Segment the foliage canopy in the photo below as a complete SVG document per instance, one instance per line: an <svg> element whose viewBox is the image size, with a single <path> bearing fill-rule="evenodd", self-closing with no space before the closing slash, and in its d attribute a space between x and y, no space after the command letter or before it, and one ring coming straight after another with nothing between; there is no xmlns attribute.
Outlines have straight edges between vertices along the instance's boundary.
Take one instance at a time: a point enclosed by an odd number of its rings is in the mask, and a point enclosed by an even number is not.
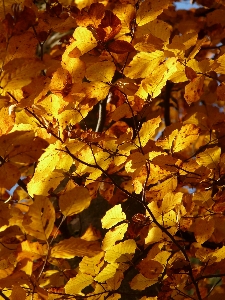
<svg viewBox="0 0 225 300"><path fill-rule="evenodd" d="M224 113L225 81L225 0L196 0L201 6L196 9L177 11L173 0L101 0L50 0L45 2L26 0L6 0L1 2L0 13L0 88L0 196L0 296L4 299L139 299L143 300L154 299L224 299L225 289L225 152L225 117ZM7 192L14 186L12 196Z"/></svg>

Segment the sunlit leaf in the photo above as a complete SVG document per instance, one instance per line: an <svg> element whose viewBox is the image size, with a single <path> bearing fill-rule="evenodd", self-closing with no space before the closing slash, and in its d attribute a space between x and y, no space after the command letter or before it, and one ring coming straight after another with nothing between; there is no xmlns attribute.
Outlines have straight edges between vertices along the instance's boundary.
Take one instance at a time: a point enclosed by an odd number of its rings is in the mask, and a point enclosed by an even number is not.
<svg viewBox="0 0 225 300"><path fill-rule="evenodd" d="M143 124L139 134L140 140L140 146L144 147L147 143L148 141L154 137L155 131L158 128L161 121L161 119L159 116L156 118L152 119L148 121ZM138 143L139 145L139 138L137 137L135 141L137 145Z"/></svg>
<svg viewBox="0 0 225 300"><path fill-rule="evenodd" d="M96 40L91 32L87 28L83 27L77 27L74 32L73 35L75 41L70 45L71 52L70 52L69 56L73 58L79 57L85 53L86 53L91 50L97 46L97 44Z"/></svg>
<svg viewBox="0 0 225 300"><path fill-rule="evenodd" d="M85 274L77 274L76 277L70 279L65 286L65 291L68 295L69 294L75 295L81 292L81 290L88 286L93 282L93 278L91 275Z"/></svg>
<svg viewBox="0 0 225 300"><path fill-rule="evenodd" d="M25 214L23 222L23 225L27 233L32 236L38 239L43 240L47 240L49 237L53 229L55 220L55 211L52 204L48 199L48 198L41 196L36 196L35 199L34 203L29 207L29 211Z"/></svg>
<svg viewBox="0 0 225 300"><path fill-rule="evenodd" d="M81 186L73 186L72 184L68 184L66 189L62 195L60 195L59 201L59 205L62 212L65 216L69 216L80 213L82 211L90 205L91 198L87 189Z"/></svg>
<svg viewBox="0 0 225 300"><path fill-rule="evenodd" d="M105 259L107 262L112 263L116 262L123 254L133 254L135 251L137 246L136 245L135 241L131 239L129 239L124 242L120 242L120 243L113 246L109 249L106 250Z"/></svg>
<svg viewBox="0 0 225 300"><path fill-rule="evenodd" d="M98 274L104 263L104 252L102 252L92 257L90 257L84 256L82 260L79 265L79 270L84 274L88 274L92 276L96 276Z"/></svg>
<svg viewBox="0 0 225 300"><path fill-rule="evenodd" d="M193 144L194 141L198 138L199 134L199 128L195 126L192 124L187 124L183 126L182 127L175 139L173 145L173 152L178 152L183 150Z"/></svg>
<svg viewBox="0 0 225 300"><path fill-rule="evenodd" d="M205 167L212 168L216 168L219 162L221 153L221 148L217 146L214 146L216 147L206 149L206 150L198 154L197 153L196 160L199 165L207 166Z"/></svg>
<svg viewBox="0 0 225 300"><path fill-rule="evenodd" d="M104 282L109 279L113 277L116 272L117 268L118 268L118 264L114 263L110 263L112 264L107 264L105 268L95 277L95 280L98 282Z"/></svg>
<svg viewBox="0 0 225 300"><path fill-rule="evenodd" d="M120 204L116 205L111 209L107 211L105 215L102 219L102 227L108 229L120 222L125 220L126 219L126 215L125 214L122 210L122 208Z"/></svg>
<svg viewBox="0 0 225 300"><path fill-rule="evenodd" d="M80 238L76 238L72 237L70 239L66 239L60 242L52 248L51 253L51 257L60 258L72 258L76 256L82 257L83 256L93 257L101 252L101 249L98 241L86 241Z"/></svg>
<svg viewBox="0 0 225 300"><path fill-rule="evenodd" d="M166 9L169 6L170 2L170 1L165 0L161 0L156 2L152 0L149 0L142 3L141 3L140 7L137 13L136 21L139 26L141 26L157 18L157 16L161 14L165 8Z"/></svg>

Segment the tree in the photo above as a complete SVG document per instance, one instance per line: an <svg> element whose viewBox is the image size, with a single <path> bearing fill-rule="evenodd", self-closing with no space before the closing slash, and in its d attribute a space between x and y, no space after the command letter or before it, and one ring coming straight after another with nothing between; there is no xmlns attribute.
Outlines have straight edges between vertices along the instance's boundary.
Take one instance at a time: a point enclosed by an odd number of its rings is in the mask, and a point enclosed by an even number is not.
<svg viewBox="0 0 225 300"><path fill-rule="evenodd" d="M224 20L225 4L223 0L196 0L200 8L176 11L173 0L134 0L92 1L52 0L34 3L30 0L8 0L2 2L0 13L1 22L0 43L1 80L0 113L1 126L0 131L0 294L3 299L181 299L223 299L225 291L224 279L225 275L225 190L225 123L224 106L225 84L225 24ZM13 195L7 192L14 186Z"/></svg>

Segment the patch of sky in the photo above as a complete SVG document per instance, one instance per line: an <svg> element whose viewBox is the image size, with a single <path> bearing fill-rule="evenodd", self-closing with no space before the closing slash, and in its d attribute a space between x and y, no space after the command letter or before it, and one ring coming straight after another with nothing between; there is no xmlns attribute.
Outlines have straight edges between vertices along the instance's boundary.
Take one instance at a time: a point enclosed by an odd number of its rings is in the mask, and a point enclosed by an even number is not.
<svg viewBox="0 0 225 300"><path fill-rule="evenodd" d="M176 10L188 10L192 8L197 8L201 7L201 6L195 3L194 2L193 4L191 0L185 0L178 2L174 2L174 4L176 8Z"/></svg>

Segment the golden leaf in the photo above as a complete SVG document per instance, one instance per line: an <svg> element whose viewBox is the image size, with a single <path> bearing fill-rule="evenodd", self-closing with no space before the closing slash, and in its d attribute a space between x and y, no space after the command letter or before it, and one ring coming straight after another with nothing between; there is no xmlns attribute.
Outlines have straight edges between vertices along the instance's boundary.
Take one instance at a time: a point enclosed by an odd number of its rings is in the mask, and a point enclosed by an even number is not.
<svg viewBox="0 0 225 300"><path fill-rule="evenodd" d="M13 91L17 89L21 89L24 86L28 85L32 80L35 77L44 69L44 64L40 61L33 59L26 58L26 60L23 59L25 58L17 58L7 63L4 67L4 72L2 73L2 77L1 86L3 87L4 91Z"/></svg>
<svg viewBox="0 0 225 300"><path fill-rule="evenodd" d="M82 260L79 264L79 268L80 272L84 274L88 274L92 276L96 276L97 275L104 264L104 252L100 252L100 253L92 257L90 257L84 256Z"/></svg>
<svg viewBox="0 0 225 300"><path fill-rule="evenodd" d="M162 51L156 50L157 51L151 53L141 52L135 55L133 59L129 65L125 67L124 72L124 74L128 77L132 79L143 78L147 77L148 75L152 73L152 70L155 70L164 59L164 54Z"/></svg>
<svg viewBox="0 0 225 300"><path fill-rule="evenodd" d="M97 62L93 64L86 69L86 75L85 75L88 80L93 81L111 82L115 72L116 68L114 63L110 61L103 61L101 62Z"/></svg>
<svg viewBox="0 0 225 300"><path fill-rule="evenodd" d="M199 75L193 79L192 80L190 83L185 86L185 96L184 94L185 99L189 105L194 102L198 101L203 93L204 82L205 78L203 75Z"/></svg>
<svg viewBox="0 0 225 300"><path fill-rule="evenodd" d="M171 34L172 28L169 24L159 19L156 19L142 26L138 26L138 27L135 33L135 37L138 38L144 38L142 37L150 33L154 36L160 39L165 42L167 42L169 39Z"/></svg>
<svg viewBox="0 0 225 300"><path fill-rule="evenodd" d="M118 223L122 221L126 220L126 216L124 212L122 210L121 204L117 204L119 205L116 205L112 208L106 212L105 216L103 217L101 221L102 221L102 227L108 229L112 227Z"/></svg>
<svg viewBox="0 0 225 300"><path fill-rule="evenodd" d="M104 282L109 279L113 277L117 270L118 266L118 264L114 263L110 263L112 264L107 264L103 270L95 277L95 281L103 283Z"/></svg>
<svg viewBox="0 0 225 300"><path fill-rule="evenodd" d="M160 64L157 68L152 69L146 77L142 82L142 86L147 93L151 95L152 99L158 96L161 92L162 88L165 86L168 79L176 74L177 70L177 59L173 57L167 59L164 63Z"/></svg>
<svg viewBox="0 0 225 300"><path fill-rule="evenodd" d="M93 282L93 278L91 275L85 274L77 274L76 277L72 278L66 283L65 287L65 291L67 294L71 294L74 295L79 294L82 290L83 289L88 286Z"/></svg>
<svg viewBox="0 0 225 300"><path fill-rule="evenodd" d="M195 142L199 135L199 128L192 124L187 124L183 126L182 126L175 139L174 139L172 151L175 152L179 152L185 149L191 145Z"/></svg>
<svg viewBox="0 0 225 300"><path fill-rule="evenodd" d="M91 198L90 196L87 188L80 186L75 186L70 183L68 184L67 185L66 190L60 195L59 200L59 206L63 215L65 216L69 216L80 213L82 211L90 205Z"/></svg>
<svg viewBox="0 0 225 300"><path fill-rule="evenodd" d="M140 146L143 147L146 145L149 140L154 138L155 132L156 129L158 128L161 121L161 119L158 115L158 117L147 121L148 122L143 123L143 124L139 133L140 141ZM137 136L134 143L139 144L139 139Z"/></svg>
<svg viewBox="0 0 225 300"><path fill-rule="evenodd" d="M121 242L117 244L106 250L105 257L105 261L112 263L116 262L123 254L131 254L135 253L136 247L137 247L135 241L131 239L130 239L123 242ZM129 261L129 256L128 259Z"/></svg>
<svg viewBox="0 0 225 300"><path fill-rule="evenodd" d="M128 226L128 224L126 223L122 223L124 224L119 225L114 228L109 230L106 234L103 240L102 245L102 249L105 251L113 246L117 242L123 239L125 233L126 233Z"/></svg>
<svg viewBox="0 0 225 300"><path fill-rule="evenodd" d="M141 3L140 7L137 12L136 21L139 27L157 18L157 16L161 14L165 8L166 9L170 4L170 1L166 0L161 0L157 1L151 0L147 0L142 3Z"/></svg>
<svg viewBox="0 0 225 300"><path fill-rule="evenodd" d="M18 254L17 256L17 260L19 261L26 258L32 260L32 261L37 260L42 257L46 255L47 255L47 249L46 245L42 245L38 242L33 242L25 241L21 243L21 250Z"/></svg>
<svg viewBox="0 0 225 300"><path fill-rule="evenodd" d="M164 196L162 204L162 212L164 213L168 212L174 208L175 206L180 205L182 200L183 195L184 194L180 192L176 193L169 192Z"/></svg>
<svg viewBox="0 0 225 300"><path fill-rule="evenodd" d="M69 54L70 57L75 58L76 58L88 52L97 46L97 42L93 35L91 31L84 27L77 27L74 32L73 35L75 41L71 43L71 44L69 47L71 50Z"/></svg>
<svg viewBox="0 0 225 300"><path fill-rule="evenodd" d="M53 229L55 220L55 212L54 208L52 204L48 199L48 198L41 196L35 196L35 200L33 204L29 206L29 211L24 216L23 225L26 232L30 235L38 239L43 240L47 240L49 237Z"/></svg>
<svg viewBox="0 0 225 300"><path fill-rule="evenodd" d="M69 259L70 258L75 258L73 257L78 256L80 257L85 256L92 257L98 254L102 251L100 247L99 242L95 241L86 241L80 238L77 238L71 237L60 242L51 249L51 257L60 258L65 258Z"/></svg>
<svg viewBox="0 0 225 300"><path fill-rule="evenodd" d="M216 168L220 160L221 152L221 148L217 146L216 146L212 148L208 148L204 151L196 155L196 159L197 163L201 166L205 166L212 169Z"/></svg>

